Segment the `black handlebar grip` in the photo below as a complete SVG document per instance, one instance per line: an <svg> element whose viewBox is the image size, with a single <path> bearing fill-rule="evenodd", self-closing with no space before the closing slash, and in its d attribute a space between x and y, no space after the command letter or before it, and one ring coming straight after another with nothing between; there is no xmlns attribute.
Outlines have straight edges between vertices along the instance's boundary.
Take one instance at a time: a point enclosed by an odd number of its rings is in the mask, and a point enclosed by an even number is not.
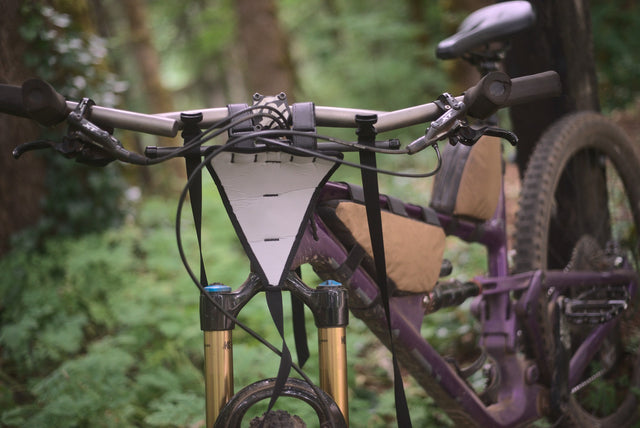
<svg viewBox="0 0 640 428"><path fill-rule="evenodd" d="M59 123L65 120L69 112L65 98L54 89L51 85L44 81L39 79L30 79L23 83L22 88L22 100L24 108L30 117L45 126L51 126Z"/></svg>
<svg viewBox="0 0 640 428"><path fill-rule="evenodd" d="M0 84L0 112L22 117L30 117L24 106L22 96L22 88L18 86L4 84Z"/></svg>
<svg viewBox="0 0 640 428"><path fill-rule="evenodd" d="M511 93L505 105L506 106L512 106L537 100L561 95L562 91L561 83L559 75L554 71L547 71L541 73L512 79L512 86Z"/></svg>
<svg viewBox="0 0 640 428"><path fill-rule="evenodd" d="M509 99L511 91L511 79L504 72L491 72L484 77L473 87L467 90L464 94L464 102L467 107L467 114L472 117L479 118L485 118L490 116L503 106L505 102Z"/></svg>

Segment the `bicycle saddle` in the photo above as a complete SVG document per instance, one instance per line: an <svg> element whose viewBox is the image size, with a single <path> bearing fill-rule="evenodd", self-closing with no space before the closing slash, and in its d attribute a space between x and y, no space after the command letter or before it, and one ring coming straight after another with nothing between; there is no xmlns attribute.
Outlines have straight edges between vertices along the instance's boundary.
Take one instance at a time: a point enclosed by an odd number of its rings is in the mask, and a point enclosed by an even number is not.
<svg viewBox="0 0 640 428"><path fill-rule="evenodd" d="M535 20L535 13L529 1L509 1L485 7L478 10L469 15L459 26L457 33L440 42L436 50L436 56L441 59L451 59L460 57L487 43L499 40L532 26Z"/></svg>

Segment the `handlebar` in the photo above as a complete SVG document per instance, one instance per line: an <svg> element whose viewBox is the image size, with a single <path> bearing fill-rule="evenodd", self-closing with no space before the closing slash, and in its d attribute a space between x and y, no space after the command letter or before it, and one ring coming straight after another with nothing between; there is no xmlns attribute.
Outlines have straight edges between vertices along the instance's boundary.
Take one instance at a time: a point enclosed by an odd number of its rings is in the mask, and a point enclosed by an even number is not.
<svg viewBox="0 0 640 428"><path fill-rule="evenodd" d="M51 86L46 82L39 79L31 79L24 82L22 86L0 84L0 112L32 119L45 126L51 126L63 122L78 104L78 102L68 101ZM167 137L172 137L176 136L180 126L179 122L175 120L156 115L144 114L93 105L90 110L87 118L98 126L111 127Z"/></svg>
<svg viewBox="0 0 640 428"><path fill-rule="evenodd" d="M464 93L473 95L474 104L469 107L469 111L473 117L482 118L490 116L497 109L526 103L536 100L560 95L561 91L560 77L553 70L532 75L511 79L504 73L492 73L485 77L477 84ZM321 106L315 106L317 126L355 128L357 125L355 119L356 115L366 115L375 114L379 117L374 127L379 133L428 122L437 118L442 113L437 104L432 102L425 104L388 112L384 111L335 107ZM186 113L194 113L198 112L203 114L202 126L209 126L226 118L228 114L227 108L212 108L214 109L194 110ZM157 115L161 117L179 120L181 112L173 112ZM498 93L507 93L506 99L498 99ZM499 84L511 85L510 92ZM475 102L484 103L484 107L476 107ZM466 96L458 96L456 100L463 101Z"/></svg>
<svg viewBox="0 0 640 428"><path fill-rule="evenodd" d="M535 100L560 95L560 80L556 72L549 71L543 73L511 79L503 73L491 73L457 99L461 101L472 102L468 107L469 114L475 117L486 117L499 108L517 105ZM25 82L22 87L9 85L0 85L0 112L31 118L46 126L62 122L71 111L77 106L77 102L67 101L44 81L33 79ZM163 136L174 137L181 127L180 114L198 112L204 115L200 126L207 127L228 117L227 107L198 110L187 112L173 112L151 115L97 106L92 106L88 119L99 125ZM434 102L394 111L385 111L319 106L315 107L317 126L356 128L355 115L378 114L378 120L375 126L377 132L384 132L430 121L436 119L441 110ZM510 85L510 90L505 87Z"/></svg>
<svg viewBox="0 0 640 428"><path fill-rule="evenodd" d="M446 93L446 104L442 100L393 111L385 111L319 106L314 106L315 126L357 128L356 116L376 114L375 131L380 133L432 121L426 140L408 147L407 152L414 153L425 147L429 142L441 137L459 119L464 119L467 115L481 119L489 116L501 108L559 95L561 91L560 80L557 73L550 71L512 79L502 72L490 73L459 97L452 97ZM84 111L86 121L101 128L116 128L173 138L184 125L180 119L184 113L200 113L203 119L197 124L201 128L208 128L218 123L220 127L230 116L228 107L156 114L144 114L94 105L89 102ZM47 127L67 120L72 123L73 111L84 104L66 100L50 85L42 80L32 79L25 82L22 86L0 85L0 112L30 118ZM100 147L115 154L116 158L129 162L130 158L122 158L123 148L112 145L111 139L99 133L88 135L94 137L99 134Z"/></svg>

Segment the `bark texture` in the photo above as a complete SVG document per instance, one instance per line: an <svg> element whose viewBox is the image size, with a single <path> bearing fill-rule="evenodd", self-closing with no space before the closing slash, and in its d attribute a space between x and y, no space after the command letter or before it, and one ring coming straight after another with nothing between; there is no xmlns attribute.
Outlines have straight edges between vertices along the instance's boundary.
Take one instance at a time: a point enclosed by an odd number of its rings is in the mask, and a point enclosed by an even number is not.
<svg viewBox="0 0 640 428"><path fill-rule="evenodd" d="M563 95L558 98L541 101L511 108L511 117L514 129L521 140L518 148L517 163L522 175L534 146L544 129L560 117L569 112L585 110L599 111L596 73L591 28L591 20L588 0L565 0L561 1L539 0L530 0L537 12L537 20L534 28L515 38L506 60L506 71L512 77L552 70L558 72L562 80Z"/></svg>
<svg viewBox="0 0 640 428"><path fill-rule="evenodd" d="M286 92L291 103L295 82L295 74L288 47L288 38L279 23L276 4L273 0L236 0L234 4L238 22L237 28L240 44L245 55L247 85L250 91L270 95Z"/></svg>
<svg viewBox="0 0 640 428"><path fill-rule="evenodd" d="M19 144L37 138L39 128L31 121L6 115L0 113L0 255L9 249L9 235L36 222L41 212L40 201L44 194L44 164L38 157L26 155L17 162L11 155L12 150ZM22 56L25 50L25 46L18 32L21 22L19 14L20 0L0 0L0 82L19 85L25 80L33 76L23 65Z"/></svg>

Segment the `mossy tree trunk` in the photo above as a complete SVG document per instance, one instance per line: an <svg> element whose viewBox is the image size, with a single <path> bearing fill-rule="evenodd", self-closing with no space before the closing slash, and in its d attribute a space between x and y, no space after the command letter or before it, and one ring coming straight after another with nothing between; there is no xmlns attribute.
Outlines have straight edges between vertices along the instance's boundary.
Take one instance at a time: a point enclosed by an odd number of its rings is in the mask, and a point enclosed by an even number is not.
<svg viewBox="0 0 640 428"><path fill-rule="evenodd" d="M33 156L26 156L18 162L12 157L11 152L18 144L35 139L39 132L37 125L28 120L0 114L0 255L9 248L9 235L34 223L40 215L41 211L40 201L44 194L44 164L40 158ZM22 2L18 0L0 0L0 83L19 85L28 78L33 76L25 67L22 60L25 50L25 44L19 36L21 21L19 9Z"/></svg>

